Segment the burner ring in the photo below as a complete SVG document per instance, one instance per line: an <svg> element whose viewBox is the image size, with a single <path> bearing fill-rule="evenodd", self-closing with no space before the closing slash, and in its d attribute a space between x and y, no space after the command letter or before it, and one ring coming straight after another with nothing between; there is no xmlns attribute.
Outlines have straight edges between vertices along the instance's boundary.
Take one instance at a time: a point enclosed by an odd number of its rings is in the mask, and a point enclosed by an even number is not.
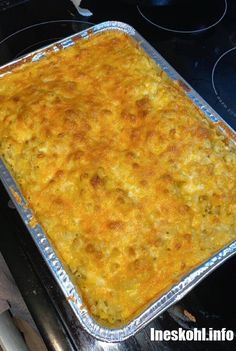
<svg viewBox="0 0 236 351"><path fill-rule="evenodd" d="M193 30L179 30L173 29L157 24L151 20L145 15L143 13L139 5L137 5L137 9L140 15L146 20L153 25L163 30L175 33L185 34L189 34L200 33L210 29L214 27L222 21L222 20L225 16L228 9L228 4L227 0L224 0L225 7L223 13L215 22L208 26L207 27Z"/></svg>
<svg viewBox="0 0 236 351"><path fill-rule="evenodd" d="M223 94L221 93L219 88L217 88L216 79L217 69L222 61L223 60L229 55L235 51L236 53L236 47L234 47L226 51L218 58L213 67L211 76L212 86L216 96L221 105L227 110L227 112L236 117L236 104L235 107L231 108L229 102L227 102L225 97L222 97ZM225 66L230 70L231 68L230 64ZM221 77L224 77L226 75L221 75ZM234 70L236 73L236 66ZM236 78L235 81L236 83Z"/></svg>
<svg viewBox="0 0 236 351"><path fill-rule="evenodd" d="M60 40L87 29L94 25L94 23L87 21L70 19L62 20L55 20L47 21L36 23L32 25L24 27L13 33L9 35L0 41L0 65L5 64L28 53L36 50L42 47L47 46Z"/></svg>
<svg viewBox="0 0 236 351"><path fill-rule="evenodd" d="M32 48L36 45L34 44L31 45L25 48L21 51L15 56L15 59L19 58L24 55L24 53L27 49L27 51L31 48ZM46 38L45 40L43 40L39 42L35 43L38 45L40 44L47 43L44 45L47 45L48 41ZM54 37L56 38L50 38L50 40L55 41L55 42L60 40L62 38L58 37ZM43 45L42 46L43 48Z"/></svg>
<svg viewBox="0 0 236 351"><path fill-rule="evenodd" d="M9 39L15 35L20 33L31 28L39 27L39 26L47 24L56 23L74 23L72 22L80 23L84 23L90 25L95 25L95 23L87 21L75 20L70 20L66 19L68 20L56 20L41 22L25 27L24 27L17 31L9 35L0 41L0 45L2 44Z"/></svg>

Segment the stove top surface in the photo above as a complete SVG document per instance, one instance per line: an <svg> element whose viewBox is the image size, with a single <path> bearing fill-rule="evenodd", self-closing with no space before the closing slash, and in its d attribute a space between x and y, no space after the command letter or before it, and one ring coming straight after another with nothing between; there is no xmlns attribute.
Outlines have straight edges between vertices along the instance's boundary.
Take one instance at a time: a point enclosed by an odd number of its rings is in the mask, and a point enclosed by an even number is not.
<svg viewBox="0 0 236 351"><path fill-rule="evenodd" d="M173 6L151 8L133 4L127 4L121 1L112 2L108 0L86 0L82 2L83 7L88 8L93 12L93 16L87 18L80 16L70 0L57 0L27 0L23 1L9 0L4 2L0 1L0 65L8 62L38 48L87 28L97 23L108 20L118 20L128 23L140 32L186 80L232 127L236 130L236 101L235 97L236 79L236 2L232 0L199 0L196 5L184 7ZM167 329L202 327L218 329L222 328L235 329L236 319L236 307L234 300L236 293L236 277L235 270L236 258L232 258L212 274L190 293L176 306L171 308L151 324L156 328ZM178 343L150 343L149 332L150 326L129 341L109 347L93 340L81 330L78 334L78 326L55 284L51 285L51 276L27 233L22 229L25 233L21 237L21 246L33 257L32 264L46 287L52 301L65 323L68 333L81 350L91 349L98 350L194 350L235 350L235 343ZM3 226L6 230L10 230L3 214L13 210L5 206L0 214ZM192 313L197 322L189 320L185 311ZM9 236L9 248L13 245L11 236Z"/></svg>
<svg viewBox="0 0 236 351"><path fill-rule="evenodd" d="M208 0L207 2L203 0L199 0L197 1L190 1L183 4L170 6L157 6L155 7L138 5L137 8L140 14L146 21L160 29L175 33L190 34L196 34L211 29L220 23L226 15L228 8L228 4L227 0Z"/></svg>

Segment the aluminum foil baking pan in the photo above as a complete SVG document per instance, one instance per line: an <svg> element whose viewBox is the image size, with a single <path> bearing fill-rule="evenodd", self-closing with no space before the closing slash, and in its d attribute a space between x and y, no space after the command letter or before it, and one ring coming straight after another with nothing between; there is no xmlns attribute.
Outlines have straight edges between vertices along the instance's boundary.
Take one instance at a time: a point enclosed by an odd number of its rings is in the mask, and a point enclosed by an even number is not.
<svg viewBox="0 0 236 351"><path fill-rule="evenodd" d="M98 339L109 342L120 342L128 338L136 333L169 307L178 301L192 289L211 272L234 254L236 253L236 241L224 248L219 252L185 276L166 293L144 310L141 314L124 326L117 329L109 329L98 324L91 316L86 308L83 304L80 296L69 276L46 236L42 228L39 224L34 227L31 224L33 214L31 210L28 206L18 186L2 160L0 160L0 177L4 185L36 244L67 300L79 322L88 333ZM236 145L236 134L218 114L198 95L148 42L132 27L124 23L113 21L108 21L95 26L29 54L0 68L0 77L6 74L11 74L13 68L30 61L34 62L47 57L48 52L63 50L70 46L74 45L79 38L84 38L106 30L118 30L126 33L134 39L147 53L169 76L172 80L176 81L182 86L186 93L192 100L204 113L206 117L213 123Z"/></svg>

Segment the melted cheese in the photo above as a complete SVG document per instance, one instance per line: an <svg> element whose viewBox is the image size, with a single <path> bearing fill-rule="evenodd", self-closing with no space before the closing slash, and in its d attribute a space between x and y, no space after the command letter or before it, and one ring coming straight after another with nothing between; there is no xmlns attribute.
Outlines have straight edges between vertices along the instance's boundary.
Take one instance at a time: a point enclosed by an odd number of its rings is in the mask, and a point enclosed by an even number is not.
<svg viewBox="0 0 236 351"><path fill-rule="evenodd" d="M42 225L61 258L69 269L87 307L96 319L111 326L126 322L179 280L185 274L236 238L236 153L202 115L177 84L172 82L154 62L126 35L112 31L81 40L73 47L50 55L40 62L26 64L0 79L0 151L17 180L37 219Z"/></svg>

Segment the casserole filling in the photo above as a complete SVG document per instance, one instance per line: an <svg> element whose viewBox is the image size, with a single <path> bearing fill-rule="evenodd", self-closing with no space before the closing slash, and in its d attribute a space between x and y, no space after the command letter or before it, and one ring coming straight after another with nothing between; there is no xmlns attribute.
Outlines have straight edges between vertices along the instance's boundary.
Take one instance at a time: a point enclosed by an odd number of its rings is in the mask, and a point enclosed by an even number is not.
<svg viewBox="0 0 236 351"><path fill-rule="evenodd" d="M227 141L205 118L201 111L191 102L182 89L159 68L130 37L117 31L109 31L86 39L81 39L72 47L50 55L45 59L16 68L13 73L0 78L0 151L39 222L69 271L83 298L84 303L97 320L112 327L124 324L181 279L186 274L236 238L236 151Z"/></svg>

